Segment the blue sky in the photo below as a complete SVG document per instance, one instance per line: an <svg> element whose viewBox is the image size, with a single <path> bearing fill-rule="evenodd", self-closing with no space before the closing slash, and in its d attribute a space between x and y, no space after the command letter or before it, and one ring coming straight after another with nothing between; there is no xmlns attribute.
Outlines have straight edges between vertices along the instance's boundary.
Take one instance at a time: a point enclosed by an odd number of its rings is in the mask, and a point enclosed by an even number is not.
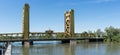
<svg viewBox="0 0 120 55"><path fill-rule="evenodd" d="M74 9L75 13L75 32L80 32L87 31L89 30L94 31L98 29L104 30L106 26L107 27L112 26L119 28L120 28L120 0L0 0L0 33L11 32L22 32L22 15L23 7L25 3L29 3L30 7L30 31L33 32L44 32L46 30L51 29L55 31L53 32L63 32L64 30L64 13L65 11L69 11L70 9Z"/></svg>

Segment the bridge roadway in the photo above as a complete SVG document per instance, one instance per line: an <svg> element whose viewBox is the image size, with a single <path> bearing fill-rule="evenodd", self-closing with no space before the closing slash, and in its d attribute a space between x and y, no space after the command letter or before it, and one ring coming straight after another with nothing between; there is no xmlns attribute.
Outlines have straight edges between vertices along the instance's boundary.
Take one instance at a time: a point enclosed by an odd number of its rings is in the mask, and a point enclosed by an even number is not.
<svg viewBox="0 0 120 55"><path fill-rule="evenodd" d="M0 42L15 42L28 41L57 41L70 40L103 40L105 38L64 38L58 39L54 38L51 38L47 39L0 39Z"/></svg>
<svg viewBox="0 0 120 55"><path fill-rule="evenodd" d="M2 36L6 37L13 36L14 37L18 37L22 36L23 33L0 33L0 37L4 37ZM44 36L48 33L42 32L31 32L30 31L29 36ZM55 33L50 33L55 36L64 34L64 32L53 32Z"/></svg>
<svg viewBox="0 0 120 55"><path fill-rule="evenodd" d="M0 36L22 36L23 33L17 32L19 33L0 33ZM43 32L30 32L29 35L31 36L38 35L42 35L43 37L43 35L48 33ZM59 34L64 34L64 32L53 32L52 34L56 35ZM76 33L74 34L80 35L80 33Z"/></svg>
<svg viewBox="0 0 120 55"><path fill-rule="evenodd" d="M0 35L8 35L19 34L23 34L20 32L16 33L0 33ZM47 34L44 32L30 32L30 34ZM65 33L63 32L53 32L52 34Z"/></svg>

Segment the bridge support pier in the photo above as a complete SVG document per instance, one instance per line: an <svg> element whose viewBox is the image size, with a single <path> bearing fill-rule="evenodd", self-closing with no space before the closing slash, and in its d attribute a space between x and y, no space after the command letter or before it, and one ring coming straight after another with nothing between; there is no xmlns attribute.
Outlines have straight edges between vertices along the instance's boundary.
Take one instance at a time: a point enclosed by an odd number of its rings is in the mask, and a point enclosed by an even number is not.
<svg viewBox="0 0 120 55"><path fill-rule="evenodd" d="M22 41L22 45L27 46L33 45L33 41Z"/></svg>
<svg viewBox="0 0 120 55"><path fill-rule="evenodd" d="M28 42L31 44L29 45L33 45L33 41Z"/></svg>
<svg viewBox="0 0 120 55"><path fill-rule="evenodd" d="M77 41L75 40L63 40L60 42L64 44L65 43L69 43L73 45L77 43Z"/></svg>
<svg viewBox="0 0 120 55"><path fill-rule="evenodd" d="M25 46L29 46L31 44L27 41L22 41L22 45Z"/></svg>
<svg viewBox="0 0 120 55"><path fill-rule="evenodd" d="M61 43L70 43L70 40L62 40Z"/></svg>
<svg viewBox="0 0 120 55"><path fill-rule="evenodd" d="M89 39L89 42L103 42L105 40L103 39Z"/></svg>

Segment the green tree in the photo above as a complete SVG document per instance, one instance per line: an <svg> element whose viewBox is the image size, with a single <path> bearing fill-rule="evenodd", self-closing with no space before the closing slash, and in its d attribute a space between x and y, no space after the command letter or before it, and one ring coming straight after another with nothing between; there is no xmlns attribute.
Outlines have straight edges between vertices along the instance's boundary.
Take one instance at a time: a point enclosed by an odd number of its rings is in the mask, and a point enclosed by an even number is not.
<svg viewBox="0 0 120 55"><path fill-rule="evenodd" d="M109 41L118 41L116 42L120 41L119 39L120 37L120 29L119 28L115 28L111 26L109 28L108 26L105 30L107 34L106 40Z"/></svg>
<svg viewBox="0 0 120 55"><path fill-rule="evenodd" d="M101 29L97 29L96 33L97 37L99 37L103 34L102 33Z"/></svg>

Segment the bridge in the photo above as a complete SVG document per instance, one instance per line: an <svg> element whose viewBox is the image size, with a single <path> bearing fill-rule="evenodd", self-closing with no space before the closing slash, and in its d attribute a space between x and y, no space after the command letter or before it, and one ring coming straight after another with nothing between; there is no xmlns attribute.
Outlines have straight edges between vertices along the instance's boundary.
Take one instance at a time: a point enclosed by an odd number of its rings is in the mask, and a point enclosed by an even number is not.
<svg viewBox="0 0 120 55"><path fill-rule="evenodd" d="M29 37L34 36L38 36L36 37L41 36L45 36L50 34L54 36L63 35L65 33L61 32L57 32L53 33L55 32L51 33L41 32L29 32ZM22 37L23 35L23 33L0 33L0 37L12 37L10 36L15 37Z"/></svg>
<svg viewBox="0 0 120 55"><path fill-rule="evenodd" d="M59 41L70 40L68 41L73 40L87 40L91 41L92 40L97 40L95 41L99 40L97 41L103 41L104 38L61 38L57 39L59 38L54 38L42 39L27 39L18 38L14 39L1 39L0 42L18 42L25 41L29 42L34 41Z"/></svg>
<svg viewBox="0 0 120 55"><path fill-rule="evenodd" d="M69 42L71 40L101 40L105 39L100 37L100 38L91 37L89 34L90 37L85 37L83 36L79 33L75 33L74 30L74 11L72 8L70 11L66 11L64 14L64 32L55 32L52 30L47 30L44 32L30 32L29 29L29 7L30 9L29 4L25 4L23 10L23 18L22 22L23 20L22 25L23 29L22 27L22 33L0 33L0 42L22 42L23 45L26 45L28 43L33 43L33 41L53 41L53 40L65 42Z"/></svg>
<svg viewBox="0 0 120 55"><path fill-rule="evenodd" d="M65 41L70 42L70 40L77 40L75 41L80 40L87 40L92 41L90 40L97 41L103 41L104 38L102 37L96 37L98 38L94 37L89 37L91 36L85 37L80 34L82 33L75 33L74 37L66 37L64 36L64 32L54 32L56 33L52 32L54 33L39 32L30 32L29 34L29 38L28 39L24 39L23 40L22 33L1 33L0 36L0 42L27 42L40 41ZM50 31L50 30L49 29L49 31Z"/></svg>

